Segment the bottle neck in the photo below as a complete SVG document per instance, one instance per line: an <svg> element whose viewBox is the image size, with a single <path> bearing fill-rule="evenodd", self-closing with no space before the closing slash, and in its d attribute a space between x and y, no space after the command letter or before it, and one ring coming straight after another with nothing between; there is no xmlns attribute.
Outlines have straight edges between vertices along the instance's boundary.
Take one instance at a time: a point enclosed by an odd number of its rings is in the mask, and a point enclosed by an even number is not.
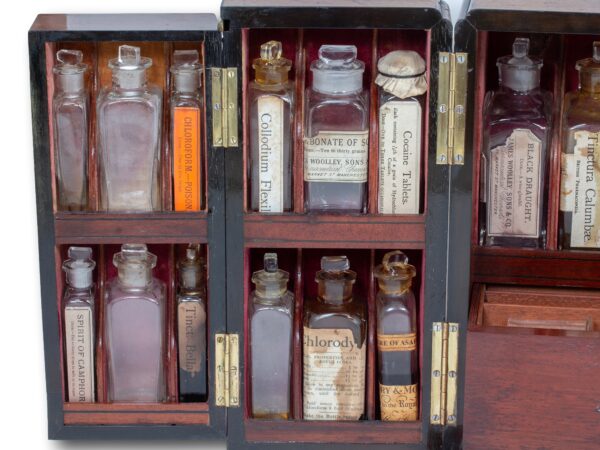
<svg viewBox="0 0 600 450"><path fill-rule="evenodd" d="M412 285L412 279L405 280L391 279L386 280L384 279L378 279L378 284L380 289L385 295L392 296L400 296L404 294L410 290Z"/></svg>
<svg viewBox="0 0 600 450"><path fill-rule="evenodd" d="M600 95L600 70L581 70L579 77L579 86L580 90L590 95L595 96Z"/></svg>
<svg viewBox="0 0 600 450"><path fill-rule="evenodd" d="M352 302L352 289L354 282L347 280L326 280L318 280L318 298L321 302L334 305L340 305Z"/></svg>
<svg viewBox="0 0 600 450"><path fill-rule="evenodd" d="M152 268L141 267L135 264L133 267L120 267L118 271L118 277L119 283L123 288L130 289L143 289L148 287L152 282Z"/></svg>
<svg viewBox="0 0 600 450"><path fill-rule="evenodd" d="M122 91L136 91L145 89L147 82L146 71L144 68L139 70L113 70L112 83L113 81L113 88Z"/></svg>

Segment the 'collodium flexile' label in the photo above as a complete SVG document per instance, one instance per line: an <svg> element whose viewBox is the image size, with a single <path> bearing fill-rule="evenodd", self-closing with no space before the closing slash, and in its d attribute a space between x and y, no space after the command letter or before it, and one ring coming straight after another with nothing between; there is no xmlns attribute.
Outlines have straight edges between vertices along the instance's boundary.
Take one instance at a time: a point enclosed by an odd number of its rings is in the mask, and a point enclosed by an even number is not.
<svg viewBox="0 0 600 450"><path fill-rule="evenodd" d="M313 137L304 139L304 180L308 182L351 182L362 183L367 181L368 169L368 130L363 131L347 132L336 131L337 132L322 131Z"/></svg>
<svg viewBox="0 0 600 450"><path fill-rule="evenodd" d="M200 209L200 112L198 108L188 107L175 107L173 121L174 126L173 135L173 156L174 202L176 211L196 211Z"/></svg>
<svg viewBox="0 0 600 450"><path fill-rule="evenodd" d="M381 106L379 114L379 197L378 208L380 214L417 214L419 210L420 159L421 139L421 119L422 109L420 104L415 101L390 101Z"/></svg>
<svg viewBox="0 0 600 450"><path fill-rule="evenodd" d="M283 170L283 119L284 103L282 99L271 95L259 97L257 103L258 123L259 167L259 212L283 212L283 197L284 193L283 184L284 175Z"/></svg>
<svg viewBox="0 0 600 450"><path fill-rule="evenodd" d="M203 305L197 301L189 301L187 302L181 302L178 306L178 321L179 361L180 370L183 370L193 375L197 374L200 370L202 360L205 356L203 350L205 345L204 326L206 322L206 314Z"/></svg>
<svg viewBox="0 0 600 450"><path fill-rule="evenodd" d="M352 331L347 329L313 329L304 327L303 402L304 420L358 420L364 412L366 345L358 346L354 339Z"/></svg>
<svg viewBox="0 0 600 450"><path fill-rule="evenodd" d="M65 311L64 324L65 322L66 365L68 384L68 402L94 402L94 355L93 350L94 340L93 317L92 309L89 307L67 307Z"/></svg>
<svg viewBox="0 0 600 450"><path fill-rule="evenodd" d="M600 158L600 132L578 131L573 133L573 154L562 153L561 164L561 186L560 209L565 212L572 212L571 239L570 243L572 247L590 247L595 248L600 247L600 216L597 212L597 197L600 192L600 171L598 165Z"/></svg>
<svg viewBox="0 0 600 450"><path fill-rule="evenodd" d="M542 142L529 129L515 129L503 145L499 145L491 150L490 170L488 174L489 188L490 189L487 208L489 228L488 232L489 236L508 236L537 238L539 234L539 208L541 199L540 188L540 182L542 166L541 157Z"/></svg>

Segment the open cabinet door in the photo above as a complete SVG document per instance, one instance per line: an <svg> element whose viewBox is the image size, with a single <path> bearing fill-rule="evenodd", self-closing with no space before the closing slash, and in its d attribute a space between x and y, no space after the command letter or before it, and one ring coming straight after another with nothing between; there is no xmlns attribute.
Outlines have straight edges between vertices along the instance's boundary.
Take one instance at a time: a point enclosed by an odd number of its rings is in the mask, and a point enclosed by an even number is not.
<svg viewBox="0 0 600 450"><path fill-rule="evenodd" d="M597 2L540 0L499 2L488 0L473 0L467 3L454 35L456 48L469 54L469 91L466 165L452 176L450 245L451 265L449 314L467 330L460 348L467 348L460 360L460 373L465 373L460 420L463 432L462 446L466 449L511 449L522 448L583 449L596 448L600 441L600 388L597 382L600 359L600 293L598 244L591 242L584 250L572 238L584 231L576 228L578 212L567 201L571 199L583 206L578 193L565 186L565 177L573 177L577 184L587 182L565 164L570 158L578 158L568 138L573 128L585 123L571 115L571 107L565 96L578 89L577 61L593 57L593 41L600 41L600 6ZM543 59L540 87L551 94L551 130L549 134L546 159L540 164L546 175L537 197L545 206L540 216L546 232L535 249L524 245L492 246L486 244L486 195L496 176L492 174L485 179L486 119L487 92L499 90L497 58L510 54L515 38L529 38L531 56ZM582 128L593 137L600 126L596 119ZM593 145L588 145L587 156L595 161L599 154ZM599 174L594 162L587 174L594 178ZM597 216L596 206L588 204L590 215Z"/></svg>
<svg viewBox="0 0 600 450"><path fill-rule="evenodd" d="M439 448L442 444L440 413L430 416L432 394L439 411L441 387L433 395L431 377L442 377L441 371L432 368L432 337L434 322L440 326L445 319L446 301L449 166L445 163L438 164L438 59L451 47L451 27L445 4L431 0L418 0L399 3L391 1L355 2L330 1L304 4L293 2L225 0L221 11L224 33L224 67L236 78L238 123L234 124L236 140L225 148L227 188L227 315L229 339L239 344L237 363L239 381L230 382L232 400L228 415L228 444L231 449L332 448ZM363 87L370 96L368 107L368 175L365 209L362 213L342 214L307 212L308 192L305 187L304 152L306 90L312 82L310 67L322 44L348 44L356 46L359 59L365 63ZM360 421L316 421L303 418L303 343L304 315L308 304L317 294L316 274L321 257L329 255L346 255L356 275L355 296L363 298L367 307L365 408ZM378 92L375 83L377 60L392 50L415 50L426 62L426 78L429 85L423 107L420 200L418 214L406 215L378 214L378 183L380 160L378 126ZM377 374L376 299L377 285L372 272L389 250L403 250L418 273L413 285L418 310L419 408L417 421L381 421ZM293 63L289 74L295 102L292 108L291 206L284 213L266 214L253 210L251 186L251 84L254 79L253 61L260 56L260 45L272 40L282 42L283 56ZM279 268L290 274L288 288L295 296L292 332L290 411L278 420L253 417L251 396L253 384L250 361L250 353L270 350L250 347L252 274L263 268L263 256L268 252L278 253Z"/></svg>

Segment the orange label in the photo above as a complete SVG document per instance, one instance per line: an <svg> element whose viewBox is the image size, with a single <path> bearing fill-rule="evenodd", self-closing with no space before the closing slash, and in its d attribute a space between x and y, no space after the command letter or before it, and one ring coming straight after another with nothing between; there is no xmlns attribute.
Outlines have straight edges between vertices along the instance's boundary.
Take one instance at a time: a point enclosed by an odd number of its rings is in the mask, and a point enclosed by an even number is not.
<svg viewBox="0 0 600 450"><path fill-rule="evenodd" d="M201 186L200 181L200 112L198 108L182 107L174 108L173 127L173 183L175 211L200 211Z"/></svg>
<svg viewBox="0 0 600 450"><path fill-rule="evenodd" d="M412 333L408 334L377 334L378 348L381 352L399 351L412 351L416 350L416 333Z"/></svg>

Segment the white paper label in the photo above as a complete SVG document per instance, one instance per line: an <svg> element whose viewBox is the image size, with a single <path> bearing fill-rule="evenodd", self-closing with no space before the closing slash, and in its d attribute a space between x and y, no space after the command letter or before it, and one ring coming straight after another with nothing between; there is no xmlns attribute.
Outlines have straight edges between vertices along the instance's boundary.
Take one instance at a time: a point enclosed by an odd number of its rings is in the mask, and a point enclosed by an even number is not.
<svg viewBox="0 0 600 450"><path fill-rule="evenodd" d="M303 396L303 414L305 420L358 420L364 412L366 344L359 348L354 339L352 331L347 329L313 329L304 327Z"/></svg>
<svg viewBox="0 0 600 450"><path fill-rule="evenodd" d="M94 402L94 339L93 316L91 307L67 307L64 314L65 333L66 364L68 387L68 402Z"/></svg>
<svg viewBox="0 0 600 450"><path fill-rule="evenodd" d="M281 98L269 95L259 97L257 103L258 123L259 167L259 212L283 213L283 181L284 177L283 168L283 119L284 103Z"/></svg>
<svg viewBox="0 0 600 450"><path fill-rule="evenodd" d="M539 208L541 200L540 184L541 170L541 141L529 129L515 129L504 144L491 149L490 166L488 177L490 191L488 205L488 227L490 236L504 236L538 238L539 234Z"/></svg>
<svg viewBox="0 0 600 450"><path fill-rule="evenodd" d="M368 130L363 131L351 132L337 132L322 131L313 137L304 139L304 180L308 182L344 182L363 183L367 181L368 171Z"/></svg>
<svg viewBox="0 0 600 450"><path fill-rule="evenodd" d="M378 211L382 214L418 214L419 208L420 164L422 107L417 101L389 101L380 107L379 118L379 196Z"/></svg>

